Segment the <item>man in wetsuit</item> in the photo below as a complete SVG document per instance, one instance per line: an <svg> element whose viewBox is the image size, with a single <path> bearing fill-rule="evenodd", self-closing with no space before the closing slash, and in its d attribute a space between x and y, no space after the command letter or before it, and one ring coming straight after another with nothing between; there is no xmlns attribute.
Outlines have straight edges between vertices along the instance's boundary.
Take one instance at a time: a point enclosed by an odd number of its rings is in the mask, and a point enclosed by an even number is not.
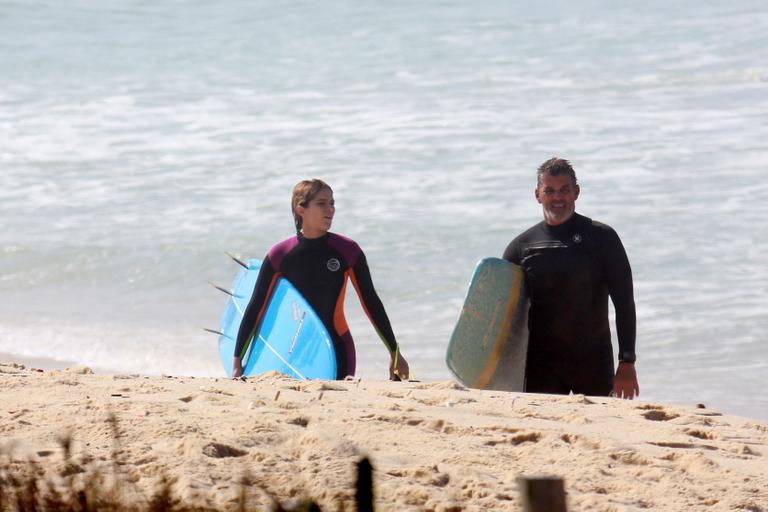
<svg viewBox="0 0 768 512"><path fill-rule="evenodd" d="M616 232L608 226L576 213L574 207L580 191L574 170L567 160L552 157L539 167L535 197L542 206L544 221L527 230L512 241L503 253L505 259L522 267L530 300L529 323L530 336L524 389L528 392L561 394L576 393L597 396L614 396L631 399L640 393L635 368L635 341L636 319L631 270L625 250ZM619 351L615 376L608 312L608 296L614 303Z"/></svg>

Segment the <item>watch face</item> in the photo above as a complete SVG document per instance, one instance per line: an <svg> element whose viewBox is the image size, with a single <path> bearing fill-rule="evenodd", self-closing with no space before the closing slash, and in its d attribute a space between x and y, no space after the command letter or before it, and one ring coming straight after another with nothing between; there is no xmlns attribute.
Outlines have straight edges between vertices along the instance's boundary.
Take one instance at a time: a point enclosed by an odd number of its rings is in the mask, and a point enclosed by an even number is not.
<svg viewBox="0 0 768 512"><path fill-rule="evenodd" d="M636 359L635 353L631 352L622 352L620 355L619 360L622 362L630 363L634 363Z"/></svg>

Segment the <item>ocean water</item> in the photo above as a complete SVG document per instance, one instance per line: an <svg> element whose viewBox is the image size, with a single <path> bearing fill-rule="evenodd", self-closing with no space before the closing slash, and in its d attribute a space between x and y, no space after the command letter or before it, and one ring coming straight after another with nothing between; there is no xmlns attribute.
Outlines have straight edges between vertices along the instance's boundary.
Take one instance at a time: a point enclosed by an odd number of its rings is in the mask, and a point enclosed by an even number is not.
<svg viewBox="0 0 768 512"><path fill-rule="evenodd" d="M642 399L683 404L702 403L729 413L768 419L768 178L768 9L762 1L590 2L444 1L407 2L341 1L15 1L0 1L0 353L75 362L107 371L223 376L216 352L216 337L201 328L216 328L226 298L207 283L229 284L237 270L224 251L255 258L292 233L289 192L298 180L318 176L333 185L338 206L333 230L356 239L367 253L376 285L415 375L424 382L451 378L442 358L475 262L486 256L500 256L510 239L542 218L533 194L536 166L554 154L571 159L583 188L576 210L613 226L622 237L633 267L638 313L637 362ZM358 376L385 379L387 355L350 290L346 311L358 349Z"/></svg>

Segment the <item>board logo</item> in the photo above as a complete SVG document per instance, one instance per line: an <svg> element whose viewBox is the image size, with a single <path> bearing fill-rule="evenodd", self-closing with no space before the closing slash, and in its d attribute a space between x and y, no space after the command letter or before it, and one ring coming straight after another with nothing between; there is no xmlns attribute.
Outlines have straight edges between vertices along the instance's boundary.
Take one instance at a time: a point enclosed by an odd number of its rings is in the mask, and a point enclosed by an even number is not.
<svg viewBox="0 0 768 512"><path fill-rule="evenodd" d="M328 270L334 272L339 270L341 265L340 264L339 260L335 258L332 258L327 261L327 266Z"/></svg>
<svg viewBox="0 0 768 512"><path fill-rule="evenodd" d="M293 339L288 351L289 354L292 354L296 346L300 332L301 332L306 314L306 312L300 308L298 304L294 301L292 304L292 312L294 321L298 323Z"/></svg>
<svg viewBox="0 0 768 512"><path fill-rule="evenodd" d="M575 243L579 244L582 240L582 236L579 234L577 233L573 235L572 239Z"/></svg>
<svg viewBox="0 0 768 512"><path fill-rule="evenodd" d="M303 319L305 314L305 313L295 301L293 301L292 304L292 313L293 319L296 323L297 322Z"/></svg>

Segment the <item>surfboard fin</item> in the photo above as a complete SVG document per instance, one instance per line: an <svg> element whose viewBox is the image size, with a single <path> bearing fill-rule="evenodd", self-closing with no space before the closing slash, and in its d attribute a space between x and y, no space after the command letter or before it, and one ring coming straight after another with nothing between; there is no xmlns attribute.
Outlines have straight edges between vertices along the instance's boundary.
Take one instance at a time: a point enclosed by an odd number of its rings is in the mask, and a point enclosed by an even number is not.
<svg viewBox="0 0 768 512"><path fill-rule="evenodd" d="M244 262L240 259L232 254L233 253L225 252L225 254L231 258L234 261L240 265L247 270L249 269L249 268L248 264Z"/></svg>
<svg viewBox="0 0 768 512"><path fill-rule="evenodd" d="M209 281L209 284L212 286L216 289L232 297L239 297L233 293L233 291L227 289L214 283Z"/></svg>
<svg viewBox="0 0 768 512"><path fill-rule="evenodd" d="M229 339L233 339L233 338L218 330L206 328L203 328L204 331L219 335Z"/></svg>

